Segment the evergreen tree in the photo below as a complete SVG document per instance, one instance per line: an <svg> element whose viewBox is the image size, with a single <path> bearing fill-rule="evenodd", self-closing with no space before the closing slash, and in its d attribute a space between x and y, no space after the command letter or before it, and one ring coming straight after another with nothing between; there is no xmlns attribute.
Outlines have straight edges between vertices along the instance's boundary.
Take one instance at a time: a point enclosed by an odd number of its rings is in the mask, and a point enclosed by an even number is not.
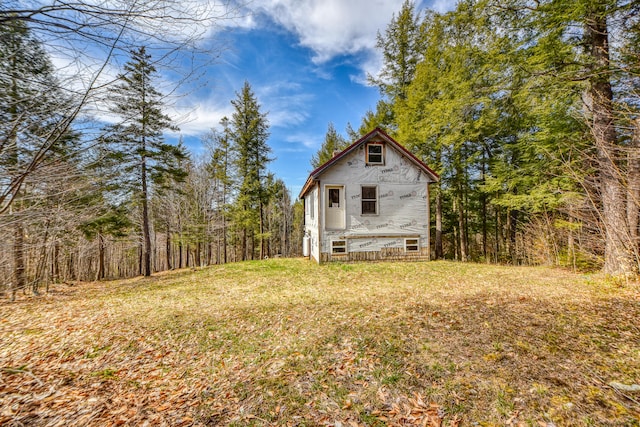
<svg viewBox="0 0 640 427"><path fill-rule="evenodd" d="M100 204L100 215L80 224L80 229L88 239L97 239L98 249L98 268L96 274L96 280L103 280L106 276L106 240L107 236L118 238L127 236L128 231L132 224L129 218L129 213L124 205L110 205L104 200L88 200L89 203Z"/></svg>
<svg viewBox="0 0 640 427"><path fill-rule="evenodd" d="M232 167L234 162L234 158L231 148L231 131L228 117L223 117L220 122L222 128L221 132L212 131L206 138L205 142L208 146L210 151L210 157L207 168L210 177L213 181L215 197L215 205L214 209L217 220L218 236L218 263L228 263L228 251L227 253L228 239L227 231L228 225L228 215L229 205L232 196L231 192L234 184L232 173Z"/></svg>
<svg viewBox="0 0 640 427"><path fill-rule="evenodd" d="M477 190L477 184L473 178L480 168L476 161L483 149L484 140L492 133L491 122L495 116L490 96L491 84L487 79L486 67L489 62L489 47L483 36L483 17L471 2L460 2L455 11L442 15L433 15L424 29L425 42L424 61L417 66L415 77L407 89L407 97L393 106L398 123L398 137L440 174L441 179L435 190L436 219L435 250L437 259L443 256L443 232L447 228L444 202L447 197L451 204L448 227L453 231L453 256L464 261L470 258L469 217Z"/></svg>
<svg viewBox="0 0 640 427"><path fill-rule="evenodd" d="M580 183L587 191L586 198L594 202L592 206L599 217L592 227L602 229L604 268L605 273L617 275L637 271L639 263L638 252L633 237L637 230L630 230L627 221L635 215L636 203L631 204L633 212L630 218L627 184L635 179L629 176L635 162L627 163L627 142L624 119L621 121L616 98L631 95L627 87L615 86L620 74L625 74L624 63L617 62L624 57L620 51L634 35L632 29L639 11L637 2L611 0L594 2L586 0L544 1L538 3L533 7L520 1L512 0L508 6L518 13L518 29L531 36L524 46L530 54L529 68L535 65L535 81L547 83L547 87L557 91L567 86L567 82L582 82L583 104L577 112L589 130L590 149L582 154L592 156L586 168L573 171L585 180ZM621 43L610 43L610 33L621 36Z"/></svg>
<svg viewBox="0 0 640 427"><path fill-rule="evenodd" d="M358 132L363 135L377 127L381 128L391 134L395 134L397 129L397 122L395 118L395 113L398 107L406 100L408 88L414 78L418 64L422 61L426 44L424 29L430 18L430 14L423 19L415 9L415 3L410 0L405 0L398 15L394 14L383 35L378 33L376 46L382 54L383 66L378 76L368 76L369 82L378 86L383 97L376 105L375 111L367 110Z"/></svg>
<svg viewBox="0 0 640 427"><path fill-rule="evenodd" d="M394 112L394 106L396 104L383 100L379 100L376 105L375 111L369 109L365 114L357 133L358 137L363 136L370 132L376 128L380 128L390 134L395 134L397 131L397 121Z"/></svg>
<svg viewBox="0 0 640 427"><path fill-rule="evenodd" d="M291 236L293 228L293 211L290 193L282 179L276 178L270 173L267 180L267 187L270 194L269 203L266 210L267 223L267 227L269 234L267 256L271 257L272 255L283 256L290 256L291 250Z"/></svg>
<svg viewBox="0 0 640 427"><path fill-rule="evenodd" d="M365 136L360 134L355 130L353 128L350 122L348 122L346 126L345 133L346 131L347 137L347 141L352 143L359 139L361 136Z"/></svg>
<svg viewBox="0 0 640 427"><path fill-rule="evenodd" d="M346 148L349 144L342 136L338 134L333 124L330 121L324 141L316 154L311 158L311 165L314 170L329 160L333 157L334 153L341 151Z"/></svg>
<svg viewBox="0 0 640 427"><path fill-rule="evenodd" d="M70 100L64 93L55 77L52 65L40 42L32 36L30 30L23 21L15 21L0 26L0 196L0 212L5 212L19 193L28 176L36 172L53 156L62 152L69 139L65 139L70 126L65 116L70 107Z"/></svg>
<svg viewBox="0 0 640 427"><path fill-rule="evenodd" d="M267 164L274 159L270 158L271 149L267 143L269 135L269 126L266 114L260 111L260 105L248 82L245 82L242 89L231 102L234 108L230 124L231 136L236 157L235 162L238 186L236 201L234 209L234 224L241 236L241 259L253 258L255 253L255 238L260 239L260 258L265 257L266 251L264 207L268 202L268 195L265 184ZM250 238L252 243L250 253L248 244Z"/></svg>
<svg viewBox="0 0 640 427"><path fill-rule="evenodd" d="M35 39L24 22L18 21L0 26L0 213L9 212L10 218L1 218L13 227L13 259L12 298L17 289L26 287L25 234L27 211L37 206L38 195L46 193L47 184L52 177L61 162L66 163L70 148L79 140L69 132L69 125L65 118L70 102L59 86L48 56L39 41ZM46 203L41 204L36 215L29 215L33 218L49 214L42 210Z"/></svg>
<svg viewBox="0 0 640 427"><path fill-rule="evenodd" d="M398 15L393 17L387 27L384 36L378 32L376 46L381 52L383 56L383 67L379 76L369 76L370 82L378 86L381 92L389 102L394 103L406 98L408 85L413 81L417 64L421 61L424 48L424 39L420 14L416 12L414 3L410 0L405 0Z"/></svg>
<svg viewBox="0 0 640 427"><path fill-rule="evenodd" d="M131 52L131 60L125 64L123 73L118 76L119 82L111 91L112 106L111 110L122 119L120 123L110 126L105 141L108 145L111 159L117 161L118 166L125 175L120 186L132 197L131 201L140 207L142 244L142 257L141 272L148 277L152 273L151 256L151 231L149 201L154 186L158 189L168 186L171 182L182 181L186 174L180 167L179 162L186 157L183 147L166 143L163 134L164 130L175 129L169 117L162 112L162 94L152 86L156 71L150 56L143 47Z"/></svg>

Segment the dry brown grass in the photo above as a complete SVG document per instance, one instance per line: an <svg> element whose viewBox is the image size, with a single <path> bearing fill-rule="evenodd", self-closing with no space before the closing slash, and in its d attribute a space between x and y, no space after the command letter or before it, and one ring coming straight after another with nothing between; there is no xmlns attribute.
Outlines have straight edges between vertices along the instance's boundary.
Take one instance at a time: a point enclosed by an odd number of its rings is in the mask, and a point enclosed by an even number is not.
<svg viewBox="0 0 640 427"><path fill-rule="evenodd" d="M557 425L640 425L640 393L613 389L609 383L640 384L640 290L636 283L623 283L546 268L519 268L445 262L360 264L319 266L298 258L235 264L128 281L56 286L50 296L0 304L0 425L333 425L337 426L438 425Z"/></svg>

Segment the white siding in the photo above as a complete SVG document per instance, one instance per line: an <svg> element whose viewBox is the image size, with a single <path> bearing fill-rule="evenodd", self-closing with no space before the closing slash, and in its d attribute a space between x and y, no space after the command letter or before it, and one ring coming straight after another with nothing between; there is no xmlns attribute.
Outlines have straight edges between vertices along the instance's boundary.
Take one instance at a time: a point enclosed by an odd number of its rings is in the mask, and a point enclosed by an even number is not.
<svg viewBox="0 0 640 427"><path fill-rule="evenodd" d="M319 230L319 215L320 213L318 195L318 187L317 185L311 190L310 190L304 198L305 210L305 233L309 236L310 242L310 256L318 262L320 259Z"/></svg>

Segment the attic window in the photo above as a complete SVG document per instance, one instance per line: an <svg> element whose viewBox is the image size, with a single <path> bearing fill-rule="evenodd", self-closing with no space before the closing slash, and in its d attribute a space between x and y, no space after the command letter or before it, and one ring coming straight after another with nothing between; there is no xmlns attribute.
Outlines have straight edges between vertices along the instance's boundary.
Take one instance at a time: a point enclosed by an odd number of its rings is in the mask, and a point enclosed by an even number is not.
<svg viewBox="0 0 640 427"><path fill-rule="evenodd" d="M371 165L384 165L384 148L383 144L379 143L371 143L366 145L366 164Z"/></svg>

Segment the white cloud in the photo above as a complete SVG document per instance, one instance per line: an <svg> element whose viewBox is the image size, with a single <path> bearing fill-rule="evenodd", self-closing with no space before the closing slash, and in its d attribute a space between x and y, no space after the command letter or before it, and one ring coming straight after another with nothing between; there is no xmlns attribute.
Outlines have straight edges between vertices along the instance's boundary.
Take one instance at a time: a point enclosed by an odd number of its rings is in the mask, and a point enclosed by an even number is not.
<svg viewBox="0 0 640 427"><path fill-rule="evenodd" d="M267 118L271 127L289 128L298 126L310 118L309 106L312 102L313 95L301 91L300 85L292 82L276 82L268 85L252 87L263 113L267 113ZM223 116L230 118L235 110L229 100L235 99L235 94L230 93L222 94L215 91L215 98L205 99L200 99L196 107L175 108L170 114L175 120L180 129L180 133L185 135L196 136L206 132L213 128L220 129L219 122ZM196 97L188 97L188 102L197 99Z"/></svg>
<svg viewBox="0 0 640 427"><path fill-rule="evenodd" d="M355 74L350 76L351 81L365 86L369 86L368 77L370 75L375 77L379 74L382 67L382 55L376 51L372 51L365 55L359 65L361 72L360 74Z"/></svg>
<svg viewBox="0 0 640 427"><path fill-rule="evenodd" d="M294 82L284 81L277 81L271 84L263 86L259 86L254 89L257 98L262 107L262 111L268 113L268 119L271 126L288 128L297 126L305 122L310 117L309 106L313 101L313 95L308 93L303 92L300 84Z"/></svg>
<svg viewBox="0 0 640 427"><path fill-rule="evenodd" d="M393 0L389 1L377 0L373 1L369 0L267 0L258 5L255 11L264 13L298 37L301 45L310 48L314 53L313 61L317 64L325 62L336 56L344 54L352 54L375 48L377 31L385 28L393 13L399 11L403 0Z"/></svg>
<svg viewBox="0 0 640 427"><path fill-rule="evenodd" d="M439 13L445 13L454 10L457 4L457 0L433 0L429 8Z"/></svg>
<svg viewBox="0 0 640 427"><path fill-rule="evenodd" d="M325 135L320 135L316 133L310 132L295 132L286 136L285 141L290 144L289 148L283 149L283 151L299 152L303 151L307 151L309 149L316 149L320 147L323 141Z"/></svg>
<svg viewBox="0 0 640 427"><path fill-rule="evenodd" d="M382 65L380 53L376 51L376 38L379 31L383 34L393 15L399 12L404 0L264 0L258 4L248 3L253 13L265 15L297 36L299 44L312 50L314 54L312 60L318 66L340 55L363 54L364 61L359 65L363 73L351 76L353 81L367 86L367 74L377 75ZM429 8L441 13L453 10L458 0L426 0L416 2L418 10ZM250 28L257 23L250 19L243 28ZM317 70L318 75L322 75L322 70ZM250 15L241 15L246 18Z"/></svg>
<svg viewBox="0 0 640 427"><path fill-rule="evenodd" d="M228 100L221 102L211 99L203 99L195 107L187 110L183 109L176 109L171 114L180 130L178 133L189 136L199 136L209 131L213 128L220 129L219 121L225 116L230 118L233 112L233 108Z"/></svg>

